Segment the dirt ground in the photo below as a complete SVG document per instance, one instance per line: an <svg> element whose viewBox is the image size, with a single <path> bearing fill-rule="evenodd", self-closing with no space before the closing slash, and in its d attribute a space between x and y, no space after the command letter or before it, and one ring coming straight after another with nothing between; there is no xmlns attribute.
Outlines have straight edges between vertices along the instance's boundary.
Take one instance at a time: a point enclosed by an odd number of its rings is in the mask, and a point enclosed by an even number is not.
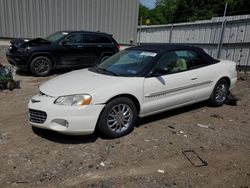
<svg viewBox="0 0 250 188"><path fill-rule="evenodd" d="M225 187L250 188L250 81L240 79L233 92L240 100L237 106L226 105L216 108L210 107L203 103L198 104L152 116L141 120L132 133L122 138L111 140L101 138L98 133L90 136L66 136L43 130L32 129L28 122L27 105L30 98L38 92L39 85L57 74L44 78L36 78L24 73L18 73L16 79L20 81L21 88L10 91L5 90L0 92L0 187L100 187L104 188L123 187L133 188L142 187L154 188L163 187ZM0 62L6 65L5 51L7 47L0 47ZM183 151L192 150L202 159L200 160L191 152L186 153L190 160L185 157ZM198 124L206 125L210 128L196 126Z"/></svg>

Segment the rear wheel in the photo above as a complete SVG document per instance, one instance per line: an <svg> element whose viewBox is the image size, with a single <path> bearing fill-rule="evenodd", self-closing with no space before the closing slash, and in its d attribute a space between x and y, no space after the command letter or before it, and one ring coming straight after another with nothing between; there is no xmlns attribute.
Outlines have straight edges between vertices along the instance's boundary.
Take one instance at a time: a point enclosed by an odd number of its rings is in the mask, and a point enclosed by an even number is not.
<svg viewBox="0 0 250 188"><path fill-rule="evenodd" d="M109 58L111 56L103 56L100 61L99 63L101 63Z"/></svg>
<svg viewBox="0 0 250 188"><path fill-rule="evenodd" d="M40 56L36 57L31 61L30 66L30 70L33 75L38 76L46 76L50 73L52 68L52 64L51 60L47 57L43 56Z"/></svg>
<svg viewBox="0 0 250 188"><path fill-rule="evenodd" d="M110 101L106 106L102 112L99 119L98 126L99 129L101 133L105 136L109 138L117 138L125 135L129 133L133 130L138 114L136 107L133 101L130 99L126 97L120 97Z"/></svg>
<svg viewBox="0 0 250 188"><path fill-rule="evenodd" d="M215 87L212 94L210 98L210 101L213 106L219 106L223 105L227 97L229 90L229 84L227 80L223 79L222 79L220 80L219 80L215 86Z"/></svg>

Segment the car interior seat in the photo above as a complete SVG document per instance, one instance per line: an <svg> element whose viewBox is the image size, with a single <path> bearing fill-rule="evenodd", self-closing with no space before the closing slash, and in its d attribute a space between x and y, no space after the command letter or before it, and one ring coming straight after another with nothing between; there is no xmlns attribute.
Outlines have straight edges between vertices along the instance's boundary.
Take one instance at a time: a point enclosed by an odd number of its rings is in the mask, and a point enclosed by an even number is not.
<svg viewBox="0 0 250 188"><path fill-rule="evenodd" d="M187 70L187 64L185 59L181 58L182 59L178 59L176 62L174 67L173 68L171 72L176 72L183 71Z"/></svg>
<svg viewBox="0 0 250 188"><path fill-rule="evenodd" d="M174 64L176 63L176 61L178 58L175 52L170 52L168 53L161 59L159 64L159 68L164 69L166 68L171 72L172 69Z"/></svg>

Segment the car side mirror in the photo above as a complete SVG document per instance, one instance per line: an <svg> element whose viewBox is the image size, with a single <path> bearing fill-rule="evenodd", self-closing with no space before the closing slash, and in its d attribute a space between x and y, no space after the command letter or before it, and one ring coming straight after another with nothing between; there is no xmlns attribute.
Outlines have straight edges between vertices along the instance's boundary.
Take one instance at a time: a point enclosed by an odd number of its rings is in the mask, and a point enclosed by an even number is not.
<svg viewBox="0 0 250 188"><path fill-rule="evenodd" d="M60 44L63 46L67 44L67 42L66 41L62 41Z"/></svg>
<svg viewBox="0 0 250 188"><path fill-rule="evenodd" d="M69 45L69 42L67 41L63 41L60 43L62 46L66 46Z"/></svg>

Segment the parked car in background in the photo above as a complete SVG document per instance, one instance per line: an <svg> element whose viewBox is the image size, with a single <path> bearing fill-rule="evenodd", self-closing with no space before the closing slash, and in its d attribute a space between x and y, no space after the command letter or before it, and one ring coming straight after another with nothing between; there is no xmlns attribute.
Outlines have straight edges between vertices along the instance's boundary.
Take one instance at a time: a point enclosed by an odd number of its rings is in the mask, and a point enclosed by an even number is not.
<svg viewBox="0 0 250 188"><path fill-rule="evenodd" d="M7 58L10 63L11 64L23 70L30 71L33 75L38 76L45 76L49 74L52 69L65 68L76 68L83 67L92 66L101 62L119 51L119 46L115 39L111 35L104 33L99 32L77 31L60 31L48 36L44 38L38 38L31 40L20 39L16 39L12 40L9 48L6 53Z"/></svg>
<svg viewBox="0 0 250 188"><path fill-rule="evenodd" d="M71 72L52 79L43 84L39 88L39 93L31 99L28 106L29 110L29 122L35 127L52 130L66 134L91 134L97 126L101 133L108 137L113 138L122 136L132 131L138 117L144 117L164 111L199 102L208 100L215 106L221 106L225 101L229 91L234 87L237 79L236 63L224 60L217 60L211 57L200 48L185 45L165 44L160 45L142 45L124 50L114 55L97 66L86 69Z"/></svg>

